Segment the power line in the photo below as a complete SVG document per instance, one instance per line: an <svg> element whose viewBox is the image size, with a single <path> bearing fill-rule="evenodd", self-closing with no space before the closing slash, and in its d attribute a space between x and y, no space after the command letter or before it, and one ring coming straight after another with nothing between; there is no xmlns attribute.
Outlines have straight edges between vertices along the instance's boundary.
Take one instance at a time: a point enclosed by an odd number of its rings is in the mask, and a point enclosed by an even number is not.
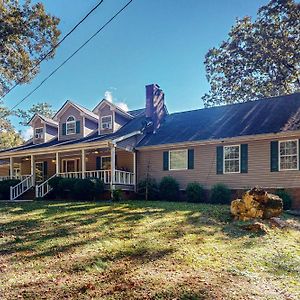
<svg viewBox="0 0 300 300"><path fill-rule="evenodd" d="M37 62L27 73L18 80L17 81L5 94L1 96L0 100L1 100L15 88L21 83L23 79L35 70L54 50L80 26L96 9L102 4L104 0L101 0L98 4L91 9L78 23L56 44L39 60Z"/></svg>
<svg viewBox="0 0 300 300"><path fill-rule="evenodd" d="M130 5L133 0L131 0L128 2L103 25L87 40L75 51L66 59L55 69L45 78L43 79L41 83L23 98L12 107L11 110L13 110L30 96L38 89L51 77L64 65L74 56L83 48L95 37L107 26L121 13Z"/></svg>

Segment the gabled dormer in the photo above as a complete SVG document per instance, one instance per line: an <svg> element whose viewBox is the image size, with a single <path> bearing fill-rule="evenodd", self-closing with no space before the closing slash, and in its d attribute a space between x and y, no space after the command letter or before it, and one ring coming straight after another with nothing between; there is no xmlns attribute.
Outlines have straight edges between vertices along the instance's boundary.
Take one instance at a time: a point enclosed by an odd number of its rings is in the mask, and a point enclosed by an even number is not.
<svg viewBox="0 0 300 300"><path fill-rule="evenodd" d="M93 113L94 113L98 116L99 120L98 127L98 133L101 134L107 134L115 132L130 120L134 118L131 114L121 109L121 108L105 99L104 99L93 109Z"/></svg>
<svg viewBox="0 0 300 300"><path fill-rule="evenodd" d="M57 122L49 118L43 116L39 114L35 114L29 122L28 124L32 127L33 131L33 142L34 144L38 144L50 141L51 140L57 136L58 130L58 126Z"/></svg>
<svg viewBox="0 0 300 300"><path fill-rule="evenodd" d="M69 100L68 100L55 115L53 119L58 122L59 129L58 132L58 140L78 139L87 136L98 129L98 116L92 112L81 106Z"/></svg>

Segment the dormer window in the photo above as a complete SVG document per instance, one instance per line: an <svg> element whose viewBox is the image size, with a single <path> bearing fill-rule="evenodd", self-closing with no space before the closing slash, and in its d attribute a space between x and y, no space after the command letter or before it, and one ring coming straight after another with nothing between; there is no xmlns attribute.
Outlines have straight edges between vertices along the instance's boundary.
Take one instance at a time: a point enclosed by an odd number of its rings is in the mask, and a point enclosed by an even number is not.
<svg viewBox="0 0 300 300"><path fill-rule="evenodd" d="M43 127L39 128L35 128L35 134L34 135L35 139L42 139L43 137Z"/></svg>
<svg viewBox="0 0 300 300"><path fill-rule="evenodd" d="M75 116L69 116L66 121L66 135L69 135L76 134L76 121L74 117Z"/></svg>
<svg viewBox="0 0 300 300"><path fill-rule="evenodd" d="M104 130L112 129L112 117L110 114L109 116L105 116L101 117L101 129Z"/></svg>

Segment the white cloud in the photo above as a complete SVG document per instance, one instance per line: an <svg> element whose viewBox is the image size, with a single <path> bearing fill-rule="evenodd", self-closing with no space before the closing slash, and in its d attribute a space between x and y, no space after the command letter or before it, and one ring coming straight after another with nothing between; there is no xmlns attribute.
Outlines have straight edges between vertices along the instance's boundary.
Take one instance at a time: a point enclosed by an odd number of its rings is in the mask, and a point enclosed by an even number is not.
<svg viewBox="0 0 300 300"><path fill-rule="evenodd" d="M119 100L113 96L113 91L111 90L116 90L116 88L112 87L109 88L109 89L105 91L104 96L104 98L108 101L112 103L117 102L114 104L123 110L127 112L129 109L127 105L124 101L116 102Z"/></svg>
<svg viewBox="0 0 300 300"><path fill-rule="evenodd" d="M123 110L127 112L129 109L126 103L122 102L118 102L120 103L116 103L116 107L117 106Z"/></svg>
<svg viewBox="0 0 300 300"><path fill-rule="evenodd" d="M22 131L22 137L26 140L30 140L28 139L32 138L33 134L33 128L31 127L30 127L26 128L26 129Z"/></svg>
<svg viewBox="0 0 300 300"><path fill-rule="evenodd" d="M105 90L104 97L104 98L108 101L112 103L113 101L113 96L111 91L107 90L106 92Z"/></svg>

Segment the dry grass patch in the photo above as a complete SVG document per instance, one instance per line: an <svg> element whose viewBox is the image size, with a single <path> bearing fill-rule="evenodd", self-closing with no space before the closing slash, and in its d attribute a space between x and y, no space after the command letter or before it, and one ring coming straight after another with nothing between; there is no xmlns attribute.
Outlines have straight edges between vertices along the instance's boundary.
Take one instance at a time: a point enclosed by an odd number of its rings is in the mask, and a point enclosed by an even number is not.
<svg viewBox="0 0 300 300"><path fill-rule="evenodd" d="M63 203L59 202L1 203L0 210L0 299L154 299L300 299L300 231L292 229L281 230L270 227L270 234L261 236L241 230L238 222L232 222L228 206L197 205L182 203L137 201L117 204L107 203L83 202ZM299 223L299 219L294 218L293 222Z"/></svg>

